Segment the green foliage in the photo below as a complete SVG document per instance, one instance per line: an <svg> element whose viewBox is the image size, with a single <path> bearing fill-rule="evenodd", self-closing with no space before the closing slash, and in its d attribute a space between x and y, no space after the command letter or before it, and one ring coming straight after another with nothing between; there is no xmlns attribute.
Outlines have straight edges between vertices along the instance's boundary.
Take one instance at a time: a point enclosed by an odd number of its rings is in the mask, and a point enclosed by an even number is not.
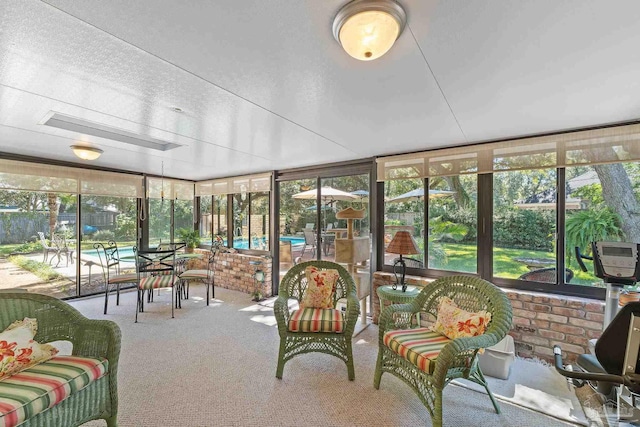
<svg viewBox="0 0 640 427"><path fill-rule="evenodd" d="M396 226L405 225L403 221L395 219L385 219L384 223L385 225L389 225Z"/></svg>
<svg viewBox="0 0 640 427"><path fill-rule="evenodd" d="M553 243L552 234L555 230L556 219L554 210L529 210L513 208L499 210L494 216L494 227L493 234L495 247L519 248L526 249L549 251L553 251Z"/></svg>
<svg viewBox="0 0 640 427"><path fill-rule="evenodd" d="M194 248L199 246L201 242L199 231L191 229L185 228L179 228L176 232L180 240L186 243L187 247Z"/></svg>
<svg viewBox="0 0 640 427"><path fill-rule="evenodd" d="M21 268L31 272L42 279L48 281L65 277L54 270L49 264L36 261L27 258L23 256L12 256L8 257L9 261Z"/></svg>
<svg viewBox="0 0 640 427"><path fill-rule="evenodd" d="M590 249L590 243L594 241L611 240L618 240L622 235L622 231L620 227L620 217L606 206L601 208L577 211L572 213L566 218L566 224L567 263L573 262L573 248L577 246L588 253Z"/></svg>
<svg viewBox="0 0 640 427"><path fill-rule="evenodd" d="M118 240L135 240L136 236L137 219L135 213L136 212L130 213L121 213L116 217L116 221L115 236Z"/></svg>
<svg viewBox="0 0 640 427"><path fill-rule="evenodd" d="M590 184L579 188L575 190L571 193L571 197L580 199L584 201L588 201L590 206L596 206L600 205L604 203L604 199L602 193L602 186L599 184Z"/></svg>
<svg viewBox="0 0 640 427"><path fill-rule="evenodd" d="M93 234L92 239L93 240L100 242L106 241L115 240L115 234L113 231L109 230L100 230L96 232Z"/></svg>

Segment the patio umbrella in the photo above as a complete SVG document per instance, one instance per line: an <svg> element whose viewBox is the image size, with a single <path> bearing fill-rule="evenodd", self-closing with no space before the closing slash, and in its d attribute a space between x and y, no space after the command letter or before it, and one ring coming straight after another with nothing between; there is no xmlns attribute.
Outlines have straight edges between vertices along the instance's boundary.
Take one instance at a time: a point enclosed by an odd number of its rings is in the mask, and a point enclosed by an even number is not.
<svg viewBox="0 0 640 427"><path fill-rule="evenodd" d="M351 194L357 196L361 201L369 198L369 192L365 190L357 190L350 193Z"/></svg>
<svg viewBox="0 0 640 427"><path fill-rule="evenodd" d="M406 202L423 199L424 195L424 188L421 187L408 192L388 200L386 201L393 203ZM429 189L429 197L432 198L447 197L455 193L454 191L442 190L435 190Z"/></svg>
<svg viewBox="0 0 640 427"><path fill-rule="evenodd" d="M357 196L352 194L332 187L321 187L321 200L325 206L329 205L330 206L336 201L353 201L359 198ZM317 197L317 189L313 189L292 195L292 197L296 199L315 200ZM325 227L326 230L326 215L324 215Z"/></svg>

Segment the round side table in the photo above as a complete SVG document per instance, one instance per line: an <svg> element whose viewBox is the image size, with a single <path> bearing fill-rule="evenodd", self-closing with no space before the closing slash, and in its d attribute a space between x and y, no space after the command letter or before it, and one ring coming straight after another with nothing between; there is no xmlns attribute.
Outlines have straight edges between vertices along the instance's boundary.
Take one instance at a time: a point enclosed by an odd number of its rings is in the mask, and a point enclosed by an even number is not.
<svg viewBox="0 0 640 427"><path fill-rule="evenodd" d="M394 290L391 285L385 285L377 288L377 292L380 302L380 313L383 310L387 301L391 303L410 303L421 292L421 288L414 286L408 286L404 293L400 288ZM417 312L417 323L420 327L420 314Z"/></svg>

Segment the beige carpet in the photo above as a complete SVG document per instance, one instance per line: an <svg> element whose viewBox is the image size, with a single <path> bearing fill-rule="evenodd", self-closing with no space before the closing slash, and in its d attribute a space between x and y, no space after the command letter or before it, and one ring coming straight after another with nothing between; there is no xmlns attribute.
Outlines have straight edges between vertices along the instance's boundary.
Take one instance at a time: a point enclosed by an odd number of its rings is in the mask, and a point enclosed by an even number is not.
<svg viewBox="0 0 640 427"><path fill-rule="evenodd" d="M335 358L321 354L301 355L286 364L283 381L275 378L278 338L272 309L252 302L247 294L216 288L217 299L207 308L203 299L204 289L192 285L191 300L184 302L175 319L170 318L169 296L165 292L140 315L140 323L133 324L135 293L124 293L120 307L110 304L108 316L102 316L103 299L97 298L73 302L74 306L91 318L109 318L121 325L123 337L119 376L119 423L120 427L139 426L400 426L432 425L428 413L411 389L402 382L388 374L383 375L380 391L372 386L377 352L377 326L367 327L354 341L356 381L348 382L345 364ZM486 394L453 385L446 388L444 394L444 426L508 426L549 427L573 425L507 402L501 402L502 415L496 415ZM92 427L106 425L102 420L85 424Z"/></svg>

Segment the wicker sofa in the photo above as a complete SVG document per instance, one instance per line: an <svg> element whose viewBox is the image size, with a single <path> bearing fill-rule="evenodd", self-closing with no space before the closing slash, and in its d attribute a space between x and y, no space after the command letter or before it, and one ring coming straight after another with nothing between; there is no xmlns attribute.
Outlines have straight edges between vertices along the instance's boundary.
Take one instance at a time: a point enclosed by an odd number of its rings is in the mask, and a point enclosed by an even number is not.
<svg viewBox="0 0 640 427"><path fill-rule="evenodd" d="M73 343L72 356L57 356L50 360L27 369L0 382L0 426L38 427L51 426L76 426L95 419L105 419L109 427L117 427L117 376L121 337L119 328L113 321L88 319L68 304L55 298L43 295L23 292L0 292L0 332L14 321L28 317L38 319L38 330L34 339L41 343L64 340Z"/></svg>

